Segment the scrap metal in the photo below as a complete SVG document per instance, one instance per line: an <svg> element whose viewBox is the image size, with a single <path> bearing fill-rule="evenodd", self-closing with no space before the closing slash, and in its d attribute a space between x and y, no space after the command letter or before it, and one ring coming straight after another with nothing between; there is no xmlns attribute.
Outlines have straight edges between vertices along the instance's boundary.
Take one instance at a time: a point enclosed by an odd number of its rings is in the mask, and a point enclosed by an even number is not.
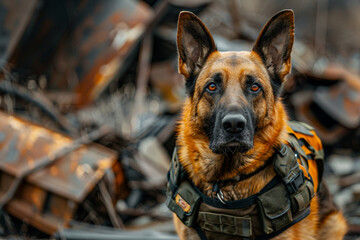
<svg viewBox="0 0 360 240"><path fill-rule="evenodd" d="M88 144L107 133L106 129L102 129L95 131L76 140L13 116L0 112L0 206L5 208L7 212L27 222L31 225L49 234L56 232L59 226L66 227L74 216L78 205L83 202L85 198L94 187L103 177L106 171L111 170L117 158L116 153L111 150L95 144Z"/></svg>
<svg viewBox="0 0 360 240"><path fill-rule="evenodd" d="M37 107L41 109L41 111L51 118L57 125L63 131L68 134L76 135L77 131L61 113L57 109L49 99L39 92L35 92L31 91L24 87L18 84L0 78L0 95L8 95L16 97L23 100L26 104L30 104Z"/></svg>
<svg viewBox="0 0 360 240"><path fill-rule="evenodd" d="M224 51L249 49L256 38L264 18L283 5L282 1L275 0L266 4L260 0L248 1L174 0L83 0L79 1L63 0L42 1L36 0L0 0L0 79L9 80L0 82L0 108L9 112L0 114L0 237L35 238L52 235L57 239L126 239L130 238L175 239L174 228L171 219L172 215L163 204L165 200L166 176L170 156L175 144L174 131L185 91L182 77L177 73L176 26L179 12L185 10L200 13L213 31L218 50ZM329 2L327 13L326 45L321 44L325 39L313 39L320 6L313 2L299 6L295 0L285 3L297 12L297 38L292 56L292 71L283 90L284 98L289 100L289 113L292 118L311 123L322 137L328 156L324 175L336 202L343 209L350 227L347 239L354 239L360 236L360 189L359 178L360 114L359 47L357 22L359 3L344 4L340 1ZM331 64L333 60L347 67L340 69ZM104 125L113 130L95 130ZM314 50L312 42L324 48ZM80 132L91 132L79 139ZM317 50L327 51L326 57ZM167 234L160 236L158 230ZM72 135L67 136L56 131Z"/></svg>

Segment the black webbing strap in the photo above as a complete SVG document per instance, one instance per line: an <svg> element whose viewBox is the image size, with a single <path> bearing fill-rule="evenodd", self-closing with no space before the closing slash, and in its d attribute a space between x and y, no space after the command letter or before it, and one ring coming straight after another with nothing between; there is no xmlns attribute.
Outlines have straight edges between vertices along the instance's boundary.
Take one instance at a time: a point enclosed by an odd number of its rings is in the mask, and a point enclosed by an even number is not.
<svg viewBox="0 0 360 240"><path fill-rule="evenodd" d="M249 197L244 199L231 201L226 201L226 204L224 204L219 200L216 198L212 198L207 196L203 194L201 190L199 189L194 185L193 186L194 188L202 198L202 202L210 206L218 208L231 209L237 209L242 208L249 207L252 205L257 203L257 197L277 185L280 181L278 177L274 177L264 188L260 190L260 192Z"/></svg>

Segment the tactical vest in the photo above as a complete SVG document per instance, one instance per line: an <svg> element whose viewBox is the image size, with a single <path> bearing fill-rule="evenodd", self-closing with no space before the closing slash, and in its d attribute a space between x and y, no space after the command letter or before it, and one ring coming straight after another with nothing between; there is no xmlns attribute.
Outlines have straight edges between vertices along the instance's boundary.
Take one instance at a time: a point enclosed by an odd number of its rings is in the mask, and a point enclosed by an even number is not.
<svg viewBox="0 0 360 240"><path fill-rule="evenodd" d="M323 152L321 143L313 128L304 123L288 121L288 131L289 135L287 144L283 144L280 150L276 150L271 162L277 174L260 192L247 198L233 201L223 201L219 198L213 198L206 196L188 179L187 175L179 161L175 148L170 169L168 173L167 206L186 226L194 228L201 239L268 239L274 237L308 216L310 212L310 202L319 189L323 171Z"/></svg>

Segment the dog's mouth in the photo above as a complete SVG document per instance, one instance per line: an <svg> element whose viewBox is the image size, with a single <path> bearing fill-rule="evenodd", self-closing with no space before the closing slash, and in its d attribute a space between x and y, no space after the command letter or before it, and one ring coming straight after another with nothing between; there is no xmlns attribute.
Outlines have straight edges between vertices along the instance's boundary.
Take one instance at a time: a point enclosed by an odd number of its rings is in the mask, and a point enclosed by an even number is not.
<svg viewBox="0 0 360 240"><path fill-rule="evenodd" d="M229 142L221 144L210 144L210 146L209 146L213 153L220 154L233 154L238 152L240 153L244 153L248 151L253 148L253 142L249 141L233 141Z"/></svg>

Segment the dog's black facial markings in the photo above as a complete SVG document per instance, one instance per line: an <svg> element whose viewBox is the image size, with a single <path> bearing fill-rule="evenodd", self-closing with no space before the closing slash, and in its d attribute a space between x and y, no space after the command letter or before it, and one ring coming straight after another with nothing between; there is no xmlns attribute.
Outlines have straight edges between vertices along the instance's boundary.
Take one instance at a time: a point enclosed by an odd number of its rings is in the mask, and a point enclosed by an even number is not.
<svg viewBox="0 0 360 240"><path fill-rule="evenodd" d="M252 102L251 99L257 96L261 92L263 91L263 87L261 83L259 82L255 76L250 75L246 75L245 86L244 92L246 97L248 98L248 102L250 103ZM253 91L252 88L253 85L257 85L259 87L258 91Z"/></svg>
<svg viewBox="0 0 360 240"><path fill-rule="evenodd" d="M204 86L204 87L201 92L200 95L199 99L201 99L206 92L213 96L216 94L222 93L223 91L223 81L221 73L215 73L210 79ZM216 90L214 91L209 91L209 88L208 88L210 84L215 84L216 88Z"/></svg>
<svg viewBox="0 0 360 240"><path fill-rule="evenodd" d="M251 121L251 123L253 126L253 135L255 135L255 133L256 133L258 129L257 124L258 126L258 121L257 116L253 110L249 110L249 117Z"/></svg>
<svg viewBox="0 0 360 240"><path fill-rule="evenodd" d="M248 89L248 91L246 91L246 96L248 99L249 105L250 105L248 109L249 118L253 127L254 131L254 135L257 131L257 122L258 124L257 116L253 110L253 99L254 99L260 95L263 91L263 85L258 81L256 77L251 75L247 75L246 78L246 89ZM251 87L254 83L255 84L259 85L260 90L257 92L253 92L251 91Z"/></svg>
<svg viewBox="0 0 360 240"><path fill-rule="evenodd" d="M277 99L279 99L277 98L281 95L282 85L282 80L281 80L279 75L275 74L272 77L270 74L271 83L273 94L276 100Z"/></svg>
<svg viewBox="0 0 360 240"><path fill-rule="evenodd" d="M216 106L221 98L223 91L223 83L222 74L220 73L214 73L209 79L202 87L200 94L197 98L192 98L192 97L195 93L196 83L194 83L194 89L192 89L192 96L189 96L193 99L193 103L195 110L195 118L198 117L198 110L199 104L202 98L206 95L206 100L203 100L209 102L209 104ZM212 112L210 108L209 111L210 109L208 116L205 116L203 122L202 127L205 133L209 136L210 136L211 132L208 130L212 128L214 120L213 113L217 111L214 110L214 108ZM212 92L208 91L208 86L212 83L216 84L216 91ZM199 92L198 89L197 92Z"/></svg>
<svg viewBox="0 0 360 240"><path fill-rule="evenodd" d="M223 78L221 73L215 73L212 77L213 81L217 83L218 84L222 84L223 82Z"/></svg>
<svg viewBox="0 0 360 240"><path fill-rule="evenodd" d="M256 77L252 75L247 75L245 76L246 80L245 80L247 85L249 85L255 82L256 82Z"/></svg>
<svg viewBox="0 0 360 240"><path fill-rule="evenodd" d="M191 97L192 97L194 93L195 89L196 81L198 76L196 75L191 75L193 76L189 76L191 77L187 79L186 80L185 86L186 92L190 98Z"/></svg>
<svg viewBox="0 0 360 240"><path fill-rule="evenodd" d="M216 109L204 119L203 129L205 133L211 142L211 139L214 139L214 129L216 121L217 109Z"/></svg>

